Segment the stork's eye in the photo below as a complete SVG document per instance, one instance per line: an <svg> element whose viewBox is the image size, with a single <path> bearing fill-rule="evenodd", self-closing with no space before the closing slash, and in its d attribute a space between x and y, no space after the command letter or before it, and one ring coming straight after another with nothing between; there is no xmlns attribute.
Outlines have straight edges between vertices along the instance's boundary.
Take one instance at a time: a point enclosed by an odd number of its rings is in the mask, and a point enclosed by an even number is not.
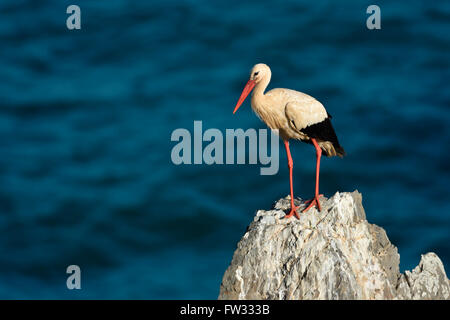
<svg viewBox="0 0 450 320"><path fill-rule="evenodd" d="M259 72L254 72L254 76L257 76Z"/></svg>

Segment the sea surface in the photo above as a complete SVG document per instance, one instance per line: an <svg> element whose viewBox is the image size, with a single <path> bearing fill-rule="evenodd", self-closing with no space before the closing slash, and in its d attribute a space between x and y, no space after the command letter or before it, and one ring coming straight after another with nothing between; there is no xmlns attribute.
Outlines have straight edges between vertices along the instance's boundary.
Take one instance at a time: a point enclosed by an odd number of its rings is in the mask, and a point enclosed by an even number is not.
<svg viewBox="0 0 450 320"><path fill-rule="evenodd" d="M232 112L253 64L264 62L272 68L270 88L285 87L308 93L323 103L331 115L337 136L349 155L343 159L324 157L321 167L321 190L328 198L338 191L361 191L368 221L383 227L401 255L401 271L416 267L423 252L436 252L450 273L450 17L450 1L376 1L381 10L381 30L366 29L368 1L257 1L205 0L173 1L1 0L0 13L0 299L217 299L223 273L227 269L237 244L258 209L269 209L274 201L290 193L285 153L280 143L280 171L275 175L260 175L260 165L173 165L171 133L179 127L193 132L194 120L202 121L203 129L265 129L246 101L234 116ZM295 194L304 199L312 196L314 188L315 153L310 145L292 142ZM81 7L81 30L66 29L67 9L72 3ZM81 267L81 290L68 290L66 269L70 264Z"/></svg>

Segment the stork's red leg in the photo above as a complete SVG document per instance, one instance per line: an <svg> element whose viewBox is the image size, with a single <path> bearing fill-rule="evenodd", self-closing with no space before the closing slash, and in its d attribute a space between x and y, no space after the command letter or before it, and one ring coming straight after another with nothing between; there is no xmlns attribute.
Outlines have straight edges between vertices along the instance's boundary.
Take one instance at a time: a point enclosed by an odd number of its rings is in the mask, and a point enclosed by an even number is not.
<svg viewBox="0 0 450 320"><path fill-rule="evenodd" d="M316 140L313 137L311 140L316 150L316 177L315 194L314 198L310 200L306 201L306 203L310 203L308 207L302 210L302 212L304 212L308 210L315 205L316 205L319 211L321 211L321 208L319 200L320 197L324 195L320 194L319 193L319 181L320 161L322 151Z"/></svg>
<svg viewBox="0 0 450 320"><path fill-rule="evenodd" d="M289 172L290 180L290 189L291 205L291 209L290 213L285 216L285 218L289 218L293 216L294 214L298 219L299 217L298 213L296 210L300 207L296 207L294 204L293 183L293 176L292 178L293 170L293 162L290 151L289 146L289 141L284 139L284 143L286 150L288 161Z"/></svg>

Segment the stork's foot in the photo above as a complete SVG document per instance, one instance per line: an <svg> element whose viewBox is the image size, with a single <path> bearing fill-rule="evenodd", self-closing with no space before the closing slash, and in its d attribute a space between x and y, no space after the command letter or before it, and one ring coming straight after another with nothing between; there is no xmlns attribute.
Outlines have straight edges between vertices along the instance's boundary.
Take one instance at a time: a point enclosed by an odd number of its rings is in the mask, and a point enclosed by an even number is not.
<svg viewBox="0 0 450 320"><path fill-rule="evenodd" d="M293 216L294 214L297 218L298 219L299 219L299 215L297 211L297 208L298 210L299 206L292 206L291 209L290 213L285 216L285 218L289 218Z"/></svg>
<svg viewBox="0 0 450 320"><path fill-rule="evenodd" d="M311 199L304 202L307 204L309 203L308 207L302 210L302 213L309 210L311 207L316 206L319 212L321 211L321 206L319 200L319 198L323 196L323 194L320 194Z"/></svg>

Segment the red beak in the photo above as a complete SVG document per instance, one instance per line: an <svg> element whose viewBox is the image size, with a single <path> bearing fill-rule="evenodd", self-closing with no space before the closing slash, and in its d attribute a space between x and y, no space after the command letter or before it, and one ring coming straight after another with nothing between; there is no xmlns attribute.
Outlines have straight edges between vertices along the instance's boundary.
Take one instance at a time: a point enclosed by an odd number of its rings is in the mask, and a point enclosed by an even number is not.
<svg viewBox="0 0 450 320"><path fill-rule="evenodd" d="M235 113L244 101L250 92L251 92L255 85L256 84L254 80L249 80L243 90L239 99L233 112L233 114Z"/></svg>

